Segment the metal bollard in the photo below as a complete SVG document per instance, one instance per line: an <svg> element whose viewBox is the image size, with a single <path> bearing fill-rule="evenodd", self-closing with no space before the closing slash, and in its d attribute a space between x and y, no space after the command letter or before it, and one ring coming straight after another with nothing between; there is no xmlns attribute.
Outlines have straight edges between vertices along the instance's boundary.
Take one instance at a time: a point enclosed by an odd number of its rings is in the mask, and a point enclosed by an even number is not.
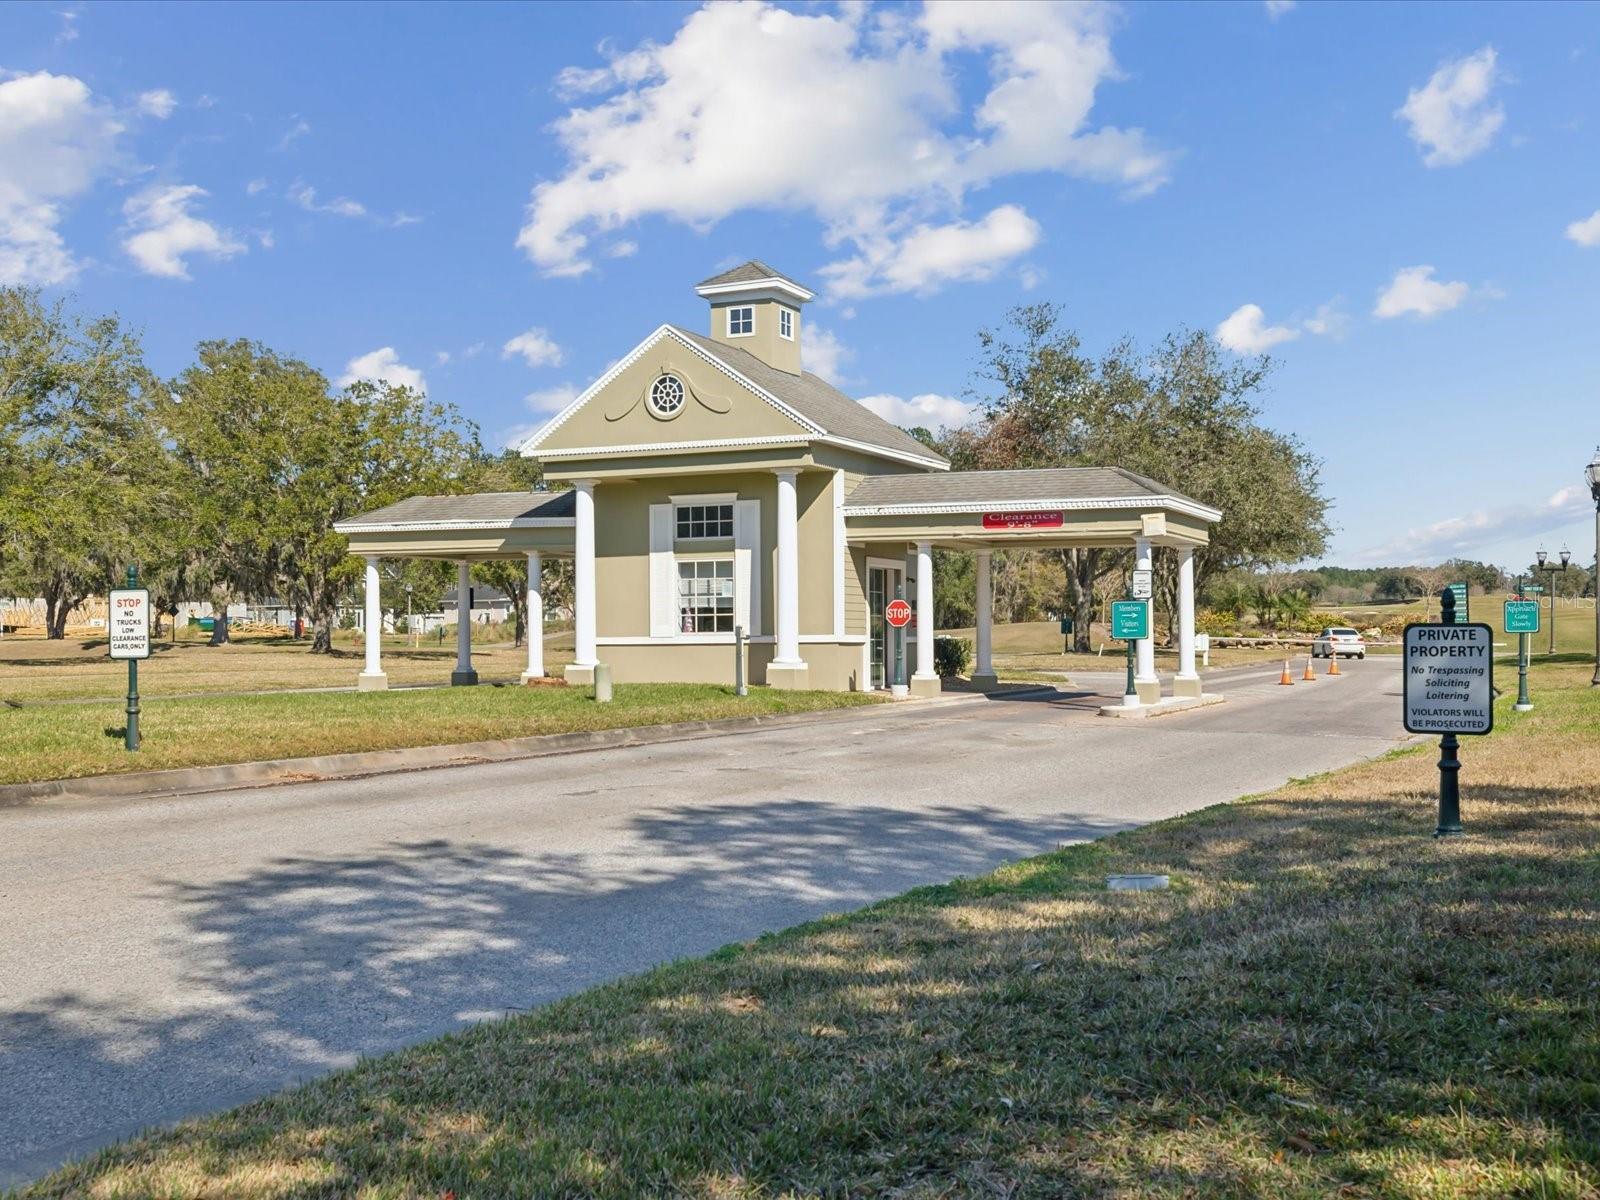
<svg viewBox="0 0 1600 1200"><path fill-rule="evenodd" d="M609 665L601 663L595 666L593 670L593 681L594 701L601 703L612 702L613 696L612 677Z"/></svg>
<svg viewBox="0 0 1600 1200"><path fill-rule="evenodd" d="M736 696L744 697L748 695L745 670L745 637L743 627L736 625L734 630L735 662L734 675Z"/></svg>

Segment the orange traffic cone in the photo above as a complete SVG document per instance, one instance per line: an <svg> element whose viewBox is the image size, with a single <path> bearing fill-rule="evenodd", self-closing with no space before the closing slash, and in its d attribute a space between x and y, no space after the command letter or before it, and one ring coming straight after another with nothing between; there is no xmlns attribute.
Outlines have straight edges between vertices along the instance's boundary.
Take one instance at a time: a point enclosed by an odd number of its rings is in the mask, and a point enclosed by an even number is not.
<svg viewBox="0 0 1600 1200"><path fill-rule="evenodd" d="M1315 681L1316 677L1312 665L1312 659L1308 656L1304 673L1302 677L1303 681Z"/></svg>
<svg viewBox="0 0 1600 1200"><path fill-rule="evenodd" d="M1330 656L1330 664L1326 675L1333 676L1340 676L1341 674L1338 664L1337 656Z"/></svg>
<svg viewBox="0 0 1600 1200"><path fill-rule="evenodd" d="M1280 686L1293 686L1294 681L1291 676L1289 661L1285 659L1281 676L1279 682Z"/></svg>

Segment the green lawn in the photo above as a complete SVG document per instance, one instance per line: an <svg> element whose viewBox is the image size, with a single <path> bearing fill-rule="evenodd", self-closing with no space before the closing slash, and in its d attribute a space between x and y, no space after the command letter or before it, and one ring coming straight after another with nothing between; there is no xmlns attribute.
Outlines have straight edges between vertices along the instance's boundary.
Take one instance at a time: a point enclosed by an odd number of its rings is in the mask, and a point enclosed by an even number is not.
<svg viewBox="0 0 1600 1200"><path fill-rule="evenodd" d="M140 694L152 696L353 686L363 663L361 634L339 630L333 654L312 654L309 642L278 638L246 637L216 648L196 638L156 641L153 657L140 667ZM103 638L48 640L14 635L0 639L0 700L27 704L43 700L111 698L126 693L126 665L108 659ZM383 638L382 663L391 684L447 684L456 659L453 638L418 637L415 644L402 634ZM474 664L482 679L516 681L526 664L526 651L507 640L473 643ZM546 662L554 669L571 660L571 631L546 635Z"/></svg>
<svg viewBox="0 0 1600 1200"><path fill-rule="evenodd" d="M1126 665L1124 643L1111 640L1105 628L1097 622L1092 626L1091 639L1093 646L1105 646L1104 654L1063 654L1063 639L1056 621L1038 621L993 626L992 650L996 671L1002 678L1017 680L1055 677L1063 671L1118 671ZM1273 650L1247 647L1213 648L1210 663L1217 668L1273 659ZM1165 672L1177 670L1177 648L1157 645L1156 652L1158 670ZM941 630L941 634L973 640L976 630L969 628Z"/></svg>
<svg viewBox="0 0 1600 1200"><path fill-rule="evenodd" d="M141 715L141 751L132 754L123 749L124 703L119 701L0 707L0 784L121 772L485 740L768 713L800 712L872 703L877 698L857 693L781 691L760 687L741 699L728 687L674 684L618 684L612 704L596 704L587 688L487 686L364 693L287 693L144 700Z"/></svg>
<svg viewBox="0 0 1600 1200"><path fill-rule="evenodd" d="M1492 738L1464 739L1464 840L1433 841L1433 747L1294 784L1277 792L1056 853L626 979L536 1011L372 1061L300 1088L107 1151L24 1190L24 1197L357 1197L367 1200L528 1196L863 1197L1206 1197L1583 1198L1600 1195L1600 710L1582 667L1547 666L1537 672L1535 713L1503 713ZM1107 894L1103 875L1128 870L1170 873L1172 890Z"/></svg>

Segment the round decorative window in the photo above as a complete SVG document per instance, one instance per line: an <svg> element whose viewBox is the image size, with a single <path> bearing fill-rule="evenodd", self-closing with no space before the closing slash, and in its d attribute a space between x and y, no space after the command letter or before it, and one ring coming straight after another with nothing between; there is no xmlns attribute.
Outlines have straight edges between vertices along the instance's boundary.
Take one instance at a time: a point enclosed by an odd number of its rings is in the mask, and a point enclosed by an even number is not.
<svg viewBox="0 0 1600 1200"><path fill-rule="evenodd" d="M657 416L663 418L673 417L682 409L685 398L685 389L683 383L677 376L670 374L663 374L654 381L650 388L648 400L651 411Z"/></svg>

